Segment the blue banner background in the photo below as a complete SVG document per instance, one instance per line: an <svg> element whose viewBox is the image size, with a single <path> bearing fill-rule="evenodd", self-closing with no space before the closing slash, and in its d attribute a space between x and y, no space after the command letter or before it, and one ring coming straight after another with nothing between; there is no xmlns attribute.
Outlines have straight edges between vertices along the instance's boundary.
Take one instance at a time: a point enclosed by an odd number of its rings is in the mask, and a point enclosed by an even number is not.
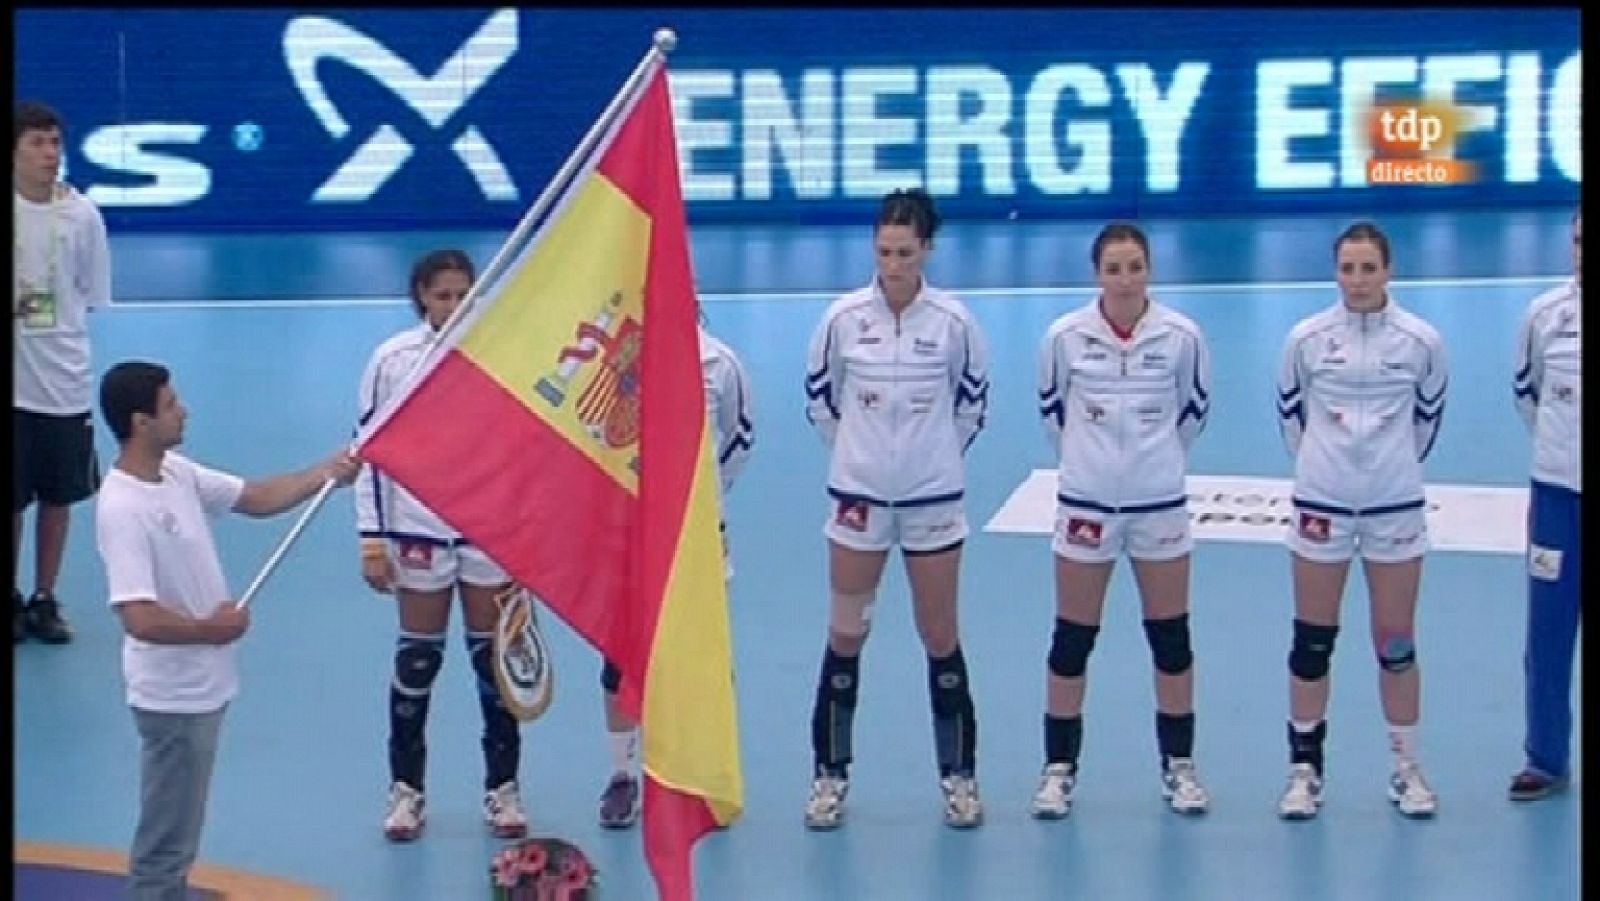
<svg viewBox="0 0 1600 901"><path fill-rule="evenodd" d="M823 222L866 216L888 186L927 185L947 216L1261 215L1311 210L1380 211L1572 204L1578 195L1579 16L1577 10L860 10L88 10L16 12L17 97L41 99L60 110L68 126L68 180L93 193L114 229L268 230L509 227L538 195L643 54L656 27L674 26L681 41L671 60L689 213L697 221ZM1456 156L1477 161L1483 179L1466 187L1342 185L1340 136L1359 69L1375 66L1477 72L1458 81L1454 100L1494 110L1493 126L1464 135ZM1184 120L1139 115L1134 100L1141 77L1159 98L1170 98L1181 65L1199 88ZM1301 175L1259 159L1266 127ZM1307 82L1263 106L1258 99L1291 69ZM290 68L290 44L305 58L323 54L298 82ZM1166 128L1176 155L1161 156L1149 128ZM312 103L313 84L327 94L322 118ZM1415 92L1415 82L1385 85L1382 92ZM962 127L971 141L949 140Z"/></svg>

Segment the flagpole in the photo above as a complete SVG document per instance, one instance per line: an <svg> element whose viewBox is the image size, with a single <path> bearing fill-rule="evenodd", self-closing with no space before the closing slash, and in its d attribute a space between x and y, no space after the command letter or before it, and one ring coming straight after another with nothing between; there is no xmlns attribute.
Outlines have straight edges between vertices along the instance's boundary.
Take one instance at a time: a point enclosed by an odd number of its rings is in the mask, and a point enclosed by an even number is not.
<svg viewBox="0 0 1600 901"><path fill-rule="evenodd" d="M586 161L602 137L608 132L623 109L635 99L641 87L676 46L676 33L668 28L660 28L653 35L652 44L624 84L542 192L460 303L433 337L423 355L415 363L405 382L410 383L447 334L463 319L463 315L482 292L482 286L495 283L508 263L512 249L518 247L548 211L566 184ZM331 494L335 481L327 479L293 526L266 561L239 601L240 608L248 605ZM359 434L349 450L353 454L359 450L363 438ZM406 396L404 390L396 396Z"/></svg>
<svg viewBox="0 0 1600 901"><path fill-rule="evenodd" d="M327 479L323 484L291 529L282 540L237 603L240 608L246 607L261 589L269 576L286 554L290 547L298 538L313 517L330 495L335 483L333 479Z"/></svg>
<svg viewBox="0 0 1600 901"><path fill-rule="evenodd" d="M671 28L659 28L653 36L652 44L628 78L541 193L444 323L436 330L395 393L394 397L405 397L449 334L460 324L487 286L496 282L518 249L564 191L566 185L586 162L599 142L611 128L623 110L635 100L642 86L676 46L677 36ZM389 416L387 410L379 413L355 438L352 453L362 446L367 438Z"/></svg>
<svg viewBox="0 0 1600 901"><path fill-rule="evenodd" d="M612 126L624 107L632 101L655 68L676 45L676 35L670 29L663 28L656 32L651 46L625 82L552 179L489 264L452 316L452 321L477 298L479 292L477 285L494 284L509 261L510 251L524 241L527 235L544 216L567 183L592 153L596 144ZM453 323L449 321L438 331L441 337L450 329Z"/></svg>

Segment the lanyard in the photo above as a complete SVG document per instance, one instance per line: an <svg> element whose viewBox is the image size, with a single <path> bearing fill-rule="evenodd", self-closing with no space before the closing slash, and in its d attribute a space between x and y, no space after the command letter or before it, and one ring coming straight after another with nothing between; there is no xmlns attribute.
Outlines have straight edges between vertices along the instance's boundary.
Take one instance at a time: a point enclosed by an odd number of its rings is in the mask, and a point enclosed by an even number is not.
<svg viewBox="0 0 1600 901"><path fill-rule="evenodd" d="M61 218L61 208L57 202L65 197L65 189L58 183L52 186L52 194L49 206L50 216L50 229L47 238L47 274L43 288L45 292L53 294L56 290L56 278L58 270L58 230ZM17 206L14 201L14 263L17 269L17 277L21 279L23 249L22 230L17 212Z"/></svg>

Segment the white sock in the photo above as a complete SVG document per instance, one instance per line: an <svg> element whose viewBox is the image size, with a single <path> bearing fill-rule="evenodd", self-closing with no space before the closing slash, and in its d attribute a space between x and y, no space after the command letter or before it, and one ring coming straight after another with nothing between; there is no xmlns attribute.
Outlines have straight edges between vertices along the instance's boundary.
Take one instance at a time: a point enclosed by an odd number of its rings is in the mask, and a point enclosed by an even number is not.
<svg viewBox="0 0 1600 901"><path fill-rule="evenodd" d="M1388 727L1391 749L1395 756L1397 765L1413 764L1416 759L1416 728L1415 724L1403 726L1390 723Z"/></svg>
<svg viewBox="0 0 1600 901"><path fill-rule="evenodd" d="M1318 720L1307 721L1291 720L1291 725L1296 732L1303 734L1308 734L1314 731L1322 721Z"/></svg>
<svg viewBox="0 0 1600 901"><path fill-rule="evenodd" d="M614 771L631 775L635 773L638 749L638 730L634 728L623 731L613 731L609 733L609 737Z"/></svg>

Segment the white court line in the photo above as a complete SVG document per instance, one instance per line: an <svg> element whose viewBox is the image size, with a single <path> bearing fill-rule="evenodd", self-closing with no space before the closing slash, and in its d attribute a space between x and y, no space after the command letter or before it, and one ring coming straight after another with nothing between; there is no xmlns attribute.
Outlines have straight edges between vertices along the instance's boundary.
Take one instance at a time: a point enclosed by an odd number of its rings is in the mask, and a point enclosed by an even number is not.
<svg viewBox="0 0 1600 901"><path fill-rule="evenodd" d="M194 309L284 309L307 308L380 307L401 305L410 302L408 297L357 297L208 300L154 300L126 301L113 304L113 310ZM1158 283L1153 287L1157 294L1193 294L1284 291L1336 290L1336 281L1296 281L1290 282L1181 283ZM1391 284L1399 288L1529 287L1557 284L1570 276L1516 276L1413 279L1394 279ZM961 298L1027 297L1050 297L1088 295L1097 289L1090 285L1073 286L948 289ZM700 300L715 303L746 301L798 300L834 300L844 292L742 292L703 294Z"/></svg>

